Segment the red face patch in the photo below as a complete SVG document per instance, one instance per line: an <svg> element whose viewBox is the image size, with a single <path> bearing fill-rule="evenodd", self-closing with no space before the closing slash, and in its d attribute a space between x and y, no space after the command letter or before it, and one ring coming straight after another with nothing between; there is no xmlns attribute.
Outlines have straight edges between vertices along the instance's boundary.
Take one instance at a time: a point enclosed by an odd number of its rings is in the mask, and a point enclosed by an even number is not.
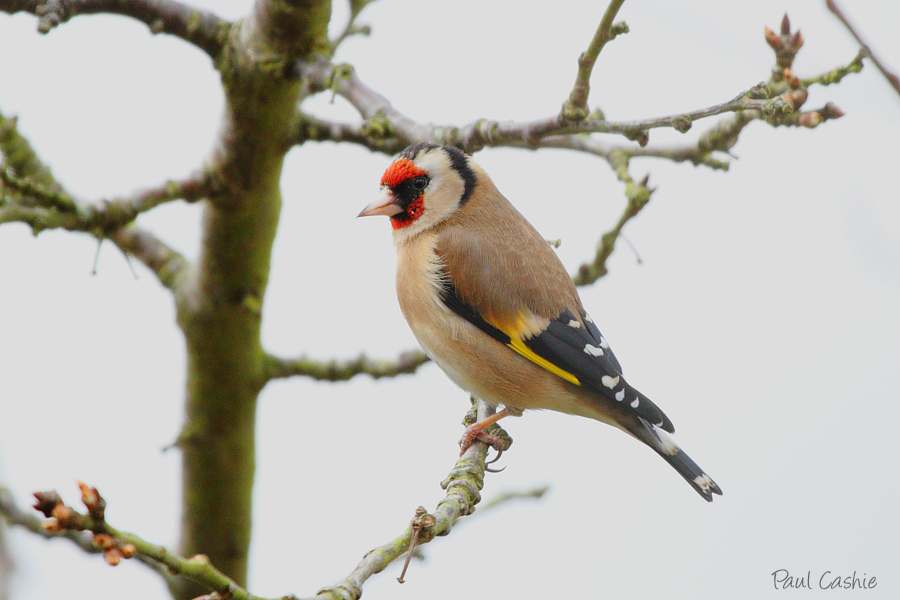
<svg viewBox="0 0 900 600"><path fill-rule="evenodd" d="M426 172L419 168L410 160L406 158L400 158L392 163L386 170L381 180L381 184L391 187L395 186L411 178L422 175L426 175Z"/></svg>
<svg viewBox="0 0 900 600"><path fill-rule="evenodd" d="M424 205L422 196L419 196L415 201L410 204L406 211L393 216L390 218L391 224L393 229L399 229L409 225L421 216L424 211Z"/></svg>
<svg viewBox="0 0 900 600"><path fill-rule="evenodd" d="M389 187L393 189L399 186L404 187L403 184L417 177L428 176L426 172L418 167L409 158L399 158L387 168L381 180L381 185ZM391 217L391 224L394 229L399 229L407 226L418 219L424 211L424 202L421 194L407 205L405 211ZM406 203L400 203L401 207Z"/></svg>

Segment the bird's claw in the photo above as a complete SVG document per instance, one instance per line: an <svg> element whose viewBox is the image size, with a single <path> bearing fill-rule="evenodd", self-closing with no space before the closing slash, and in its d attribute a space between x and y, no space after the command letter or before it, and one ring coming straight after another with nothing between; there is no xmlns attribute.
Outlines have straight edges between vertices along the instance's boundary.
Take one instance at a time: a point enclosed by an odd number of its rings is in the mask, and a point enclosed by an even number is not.
<svg viewBox="0 0 900 600"><path fill-rule="evenodd" d="M503 453L502 447L498 448L494 448L497 450L497 455L492 459L488 461L485 461L485 471L493 473L498 473L504 471L506 468L506 466L498 469L493 469L488 466L498 461L501 457Z"/></svg>

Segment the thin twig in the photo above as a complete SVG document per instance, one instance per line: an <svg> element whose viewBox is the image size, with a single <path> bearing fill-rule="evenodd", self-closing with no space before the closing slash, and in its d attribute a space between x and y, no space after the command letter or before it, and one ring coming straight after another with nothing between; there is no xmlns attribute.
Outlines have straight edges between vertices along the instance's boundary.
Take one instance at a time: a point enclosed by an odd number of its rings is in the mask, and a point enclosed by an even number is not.
<svg viewBox="0 0 900 600"><path fill-rule="evenodd" d="M82 550L89 553L97 553L98 549L92 545L90 536L80 531L74 531L66 530L59 533L51 533L43 528L41 519L32 512L21 509L16 503L10 490L4 487L0 487L0 516L4 517L10 525L21 527L31 532L47 539L60 538L67 539L75 544Z"/></svg>
<svg viewBox="0 0 900 600"><path fill-rule="evenodd" d="M589 113L587 102L590 89L590 78L595 64L605 44L613 39L618 33L628 30L624 26L617 31L612 30L615 17L625 0L612 0L607 8L587 49L578 59L578 69L574 85L567 101L563 104L562 115L567 120L577 121L586 118Z"/></svg>
<svg viewBox="0 0 900 600"><path fill-rule="evenodd" d="M869 45L863 40L861 36L849 21L841 9L834 0L826 0L826 6L840 21L863 49L865 49L872 61L896 92L900 96L900 77L888 70L881 60L872 51Z"/></svg>

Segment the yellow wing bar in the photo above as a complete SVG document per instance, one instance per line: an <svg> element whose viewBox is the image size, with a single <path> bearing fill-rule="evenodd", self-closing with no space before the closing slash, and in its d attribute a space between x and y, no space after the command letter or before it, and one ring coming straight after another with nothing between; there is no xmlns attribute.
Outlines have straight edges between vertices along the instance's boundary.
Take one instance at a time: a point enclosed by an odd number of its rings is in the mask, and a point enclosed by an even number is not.
<svg viewBox="0 0 900 600"><path fill-rule="evenodd" d="M582 385L576 376L562 369L551 362L538 355L525 345L523 341L516 337L510 337L510 341L506 345L521 355L539 366L556 375L576 385Z"/></svg>

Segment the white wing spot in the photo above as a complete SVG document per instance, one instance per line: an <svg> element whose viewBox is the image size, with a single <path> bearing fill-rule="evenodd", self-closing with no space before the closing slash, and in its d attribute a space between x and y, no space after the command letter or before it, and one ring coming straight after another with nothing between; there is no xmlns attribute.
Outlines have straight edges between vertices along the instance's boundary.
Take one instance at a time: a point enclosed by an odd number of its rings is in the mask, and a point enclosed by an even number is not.
<svg viewBox="0 0 900 600"><path fill-rule="evenodd" d="M608 376L604 375L601 379L602 384L606 387L612 389L618 385L619 381L619 376L613 377Z"/></svg>
<svg viewBox="0 0 900 600"><path fill-rule="evenodd" d="M573 327L571 328L577 329L581 327L581 323L577 320L573 319L569 321L568 326Z"/></svg>
<svg viewBox="0 0 900 600"><path fill-rule="evenodd" d="M589 323L593 323L593 322L589 315L585 314L583 316L584 321L588 322Z"/></svg>
<svg viewBox="0 0 900 600"><path fill-rule="evenodd" d="M638 407L640 402L639 398L635 398L635 400L634 401L630 403L630 405L632 408L636 408Z"/></svg>
<svg viewBox="0 0 900 600"><path fill-rule="evenodd" d="M607 342L603 336L601 336L600 339L600 345L602 348L609 349L609 346Z"/></svg>
<svg viewBox="0 0 900 600"><path fill-rule="evenodd" d="M602 348L588 344L586 344L584 348L584 352L590 355L595 356L601 356L605 354Z"/></svg>
<svg viewBox="0 0 900 600"><path fill-rule="evenodd" d="M615 394L615 399L620 402L624 400L625 396L625 392L624 388Z"/></svg>

